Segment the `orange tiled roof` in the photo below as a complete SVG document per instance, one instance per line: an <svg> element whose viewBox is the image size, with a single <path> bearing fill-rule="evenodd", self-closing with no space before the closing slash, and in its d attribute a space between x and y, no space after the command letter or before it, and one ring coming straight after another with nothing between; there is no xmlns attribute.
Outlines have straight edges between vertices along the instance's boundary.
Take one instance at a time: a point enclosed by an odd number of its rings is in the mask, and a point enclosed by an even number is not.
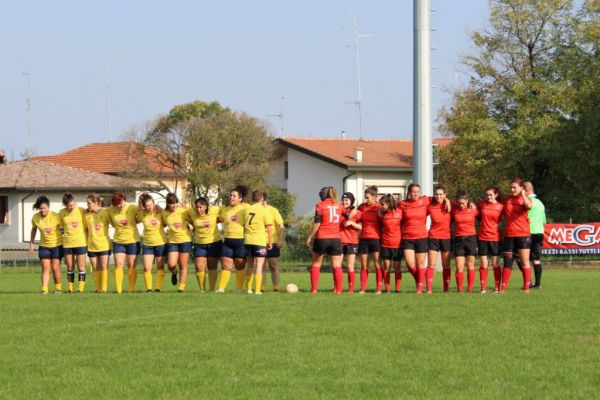
<svg viewBox="0 0 600 400"><path fill-rule="evenodd" d="M143 170L149 168L154 174L171 175L175 174L174 169L161 164L156 158L161 152L154 148L138 144L134 142L111 142L109 143L94 143L86 145L55 155L34 157L35 160L46 161L105 174L120 175L131 173L144 175Z"/></svg>
<svg viewBox="0 0 600 400"><path fill-rule="evenodd" d="M412 140L369 140L314 138L282 137L276 140L280 144L322 159L342 167L384 167L399 168L412 166L413 144ZM354 158L354 152L356 148L362 148L363 156L363 162L357 162ZM445 146L450 143L451 139L434 139L434 144Z"/></svg>
<svg viewBox="0 0 600 400"><path fill-rule="evenodd" d="M156 189L157 186L110 175L37 160L24 160L0 165L0 189L47 190L97 190Z"/></svg>

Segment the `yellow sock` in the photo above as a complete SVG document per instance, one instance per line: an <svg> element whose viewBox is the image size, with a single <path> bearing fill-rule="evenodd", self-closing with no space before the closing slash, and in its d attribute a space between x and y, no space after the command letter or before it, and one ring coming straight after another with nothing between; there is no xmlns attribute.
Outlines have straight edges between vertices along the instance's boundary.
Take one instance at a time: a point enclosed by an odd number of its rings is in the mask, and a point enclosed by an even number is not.
<svg viewBox="0 0 600 400"><path fill-rule="evenodd" d="M99 270L95 271L93 271L94 281L95 288L96 292L100 292L101 290L101 271Z"/></svg>
<svg viewBox="0 0 600 400"><path fill-rule="evenodd" d="M256 274L255 276L254 274L255 286L255 293L261 293L262 279L262 275L260 275Z"/></svg>
<svg viewBox="0 0 600 400"><path fill-rule="evenodd" d="M115 268L115 285L117 293L122 293L123 285L123 278L124 274L122 266L121 268Z"/></svg>
<svg viewBox="0 0 600 400"><path fill-rule="evenodd" d="M137 269L135 268L130 268L132 269L128 269L128 292L132 293L135 289L135 287L137 279Z"/></svg>
<svg viewBox="0 0 600 400"><path fill-rule="evenodd" d="M47 294L48 292L48 286L42 286L42 290L41 288L42 293Z"/></svg>
<svg viewBox="0 0 600 400"><path fill-rule="evenodd" d="M212 291L216 290L215 289L217 280L218 272L217 270L209 270L208 273L209 290Z"/></svg>
<svg viewBox="0 0 600 400"><path fill-rule="evenodd" d="M246 290L252 290L253 282L253 275L251 272L250 274L246 273Z"/></svg>
<svg viewBox="0 0 600 400"><path fill-rule="evenodd" d="M71 293L73 292L74 284L73 282L68 282L68 292Z"/></svg>
<svg viewBox="0 0 600 400"><path fill-rule="evenodd" d="M178 291L181 292L183 292L185 290L186 284L180 283L179 283L178 287Z"/></svg>
<svg viewBox="0 0 600 400"><path fill-rule="evenodd" d="M79 293L83 293L85 288L85 281L79 281L78 284L78 291Z"/></svg>
<svg viewBox="0 0 600 400"><path fill-rule="evenodd" d="M244 284L246 280L246 270L244 269L242 270L236 270L236 289L241 290L244 288Z"/></svg>
<svg viewBox="0 0 600 400"><path fill-rule="evenodd" d="M145 285L147 291L152 290L152 280L153 280L151 272L144 272L143 276Z"/></svg>
<svg viewBox="0 0 600 400"><path fill-rule="evenodd" d="M157 290L161 290L165 275L165 273L164 269L158 269L157 271L156 278L157 282L156 284L156 288Z"/></svg>
<svg viewBox="0 0 600 400"><path fill-rule="evenodd" d="M229 282L231 274L231 271L223 270L221 270L221 273L219 281L219 289L225 289L227 286Z"/></svg>
<svg viewBox="0 0 600 400"><path fill-rule="evenodd" d="M62 284L60 283L55 283L54 288L54 290L59 292L62 291Z"/></svg>
<svg viewBox="0 0 600 400"><path fill-rule="evenodd" d="M108 271L106 268L105 270L101 270L101 291L104 293L106 293L108 288Z"/></svg>
<svg viewBox="0 0 600 400"><path fill-rule="evenodd" d="M198 282L199 288L202 291L206 290L205 289L205 277L206 273L203 271L196 273L196 277Z"/></svg>

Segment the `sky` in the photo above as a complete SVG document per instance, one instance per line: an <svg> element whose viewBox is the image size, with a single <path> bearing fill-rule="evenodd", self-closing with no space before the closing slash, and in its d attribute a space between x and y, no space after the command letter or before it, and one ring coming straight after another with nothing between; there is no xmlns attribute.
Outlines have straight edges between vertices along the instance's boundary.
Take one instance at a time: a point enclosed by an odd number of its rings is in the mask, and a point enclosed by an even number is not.
<svg viewBox="0 0 600 400"><path fill-rule="evenodd" d="M27 149L27 81L24 72L30 73L32 150L35 155L51 155L89 143L108 141L106 58L110 59L111 81L111 136L113 141L121 140L126 132L142 126L175 105L197 100L218 101L223 105L271 122L273 134L281 135L281 118L271 116L280 114L283 96L283 135L304 137L340 137L343 130L349 138L358 138L357 83L354 43L353 15L357 16L358 34L367 35L359 40L364 138L412 138L413 34L412 0L242 1L171 1L105 0L100 2L23 0L1 3L0 8L0 121L0 147L10 159L19 159ZM461 56L472 50L469 34L487 25L488 5L487 0L432 0L432 16L432 81L433 117L451 101L450 91L467 81L466 68L460 64Z"/></svg>

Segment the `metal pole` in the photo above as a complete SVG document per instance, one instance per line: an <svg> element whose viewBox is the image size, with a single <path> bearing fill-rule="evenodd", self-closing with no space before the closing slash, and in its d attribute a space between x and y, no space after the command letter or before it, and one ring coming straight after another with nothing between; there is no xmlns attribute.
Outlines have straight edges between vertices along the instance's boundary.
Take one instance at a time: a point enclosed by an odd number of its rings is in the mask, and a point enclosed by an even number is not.
<svg viewBox="0 0 600 400"><path fill-rule="evenodd" d="M413 181L421 184L422 194L427 195L433 195L433 167L431 113L431 103L430 28L430 0L414 0L414 23L413 72L414 77L413 82Z"/></svg>
<svg viewBox="0 0 600 400"><path fill-rule="evenodd" d="M112 140L112 132L111 109L111 78L110 63L111 59L106 57L106 77L107 99L107 122L108 138L109 144Z"/></svg>
<svg viewBox="0 0 600 400"><path fill-rule="evenodd" d="M27 99L26 103L27 117L27 133L28 133L27 137L28 141L26 158L29 159L33 156L32 145L32 133L31 110L31 78L31 73L27 72L23 72L23 74L26 78L27 82Z"/></svg>
<svg viewBox="0 0 600 400"><path fill-rule="evenodd" d="M353 15L354 33L355 38L355 42L354 46L356 55L355 59L356 59L357 82L358 92L357 102L359 117L359 139L362 140L362 104L361 106L362 100L361 82L360 73L359 46L358 39L359 38L357 24L357 20L356 15Z"/></svg>

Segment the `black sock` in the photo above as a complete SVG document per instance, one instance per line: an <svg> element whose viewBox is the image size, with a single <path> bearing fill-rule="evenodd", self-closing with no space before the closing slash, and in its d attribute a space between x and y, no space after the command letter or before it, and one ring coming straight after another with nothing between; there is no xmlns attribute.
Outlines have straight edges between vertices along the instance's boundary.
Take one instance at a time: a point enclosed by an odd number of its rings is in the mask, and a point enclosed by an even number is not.
<svg viewBox="0 0 600 400"><path fill-rule="evenodd" d="M534 264L535 285L536 286L541 286L542 267L541 263L539 264Z"/></svg>
<svg viewBox="0 0 600 400"><path fill-rule="evenodd" d="M80 271L78 275L78 278L80 282L85 282L86 278L86 272L84 271Z"/></svg>
<svg viewBox="0 0 600 400"><path fill-rule="evenodd" d="M69 282L73 283L74 281L74 272L72 271L67 271L67 276L68 282Z"/></svg>
<svg viewBox="0 0 600 400"><path fill-rule="evenodd" d="M512 269L513 265L513 258L512 254L508 253L505 253L503 256L504 264L504 268Z"/></svg>

